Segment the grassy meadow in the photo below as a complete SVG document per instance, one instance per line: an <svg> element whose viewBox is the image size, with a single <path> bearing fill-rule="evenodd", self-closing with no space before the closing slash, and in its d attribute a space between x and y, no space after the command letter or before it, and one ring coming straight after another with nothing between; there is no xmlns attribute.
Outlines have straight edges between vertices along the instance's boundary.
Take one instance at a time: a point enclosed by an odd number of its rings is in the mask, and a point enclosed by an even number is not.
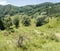
<svg viewBox="0 0 60 51"><path fill-rule="evenodd" d="M23 24L20 24L18 29L14 28L15 32L8 34L10 33L6 30L2 31L0 29L0 51L60 51L60 20L58 21L57 22L57 18L54 18L50 19L49 17L49 23L46 24L42 26L38 27L37 28L34 24L34 19L31 20L31 22L32 22L30 26L27 27L22 25ZM24 38L23 42L22 47L18 47L17 44L19 35L23 35L24 37Z"/></svg>

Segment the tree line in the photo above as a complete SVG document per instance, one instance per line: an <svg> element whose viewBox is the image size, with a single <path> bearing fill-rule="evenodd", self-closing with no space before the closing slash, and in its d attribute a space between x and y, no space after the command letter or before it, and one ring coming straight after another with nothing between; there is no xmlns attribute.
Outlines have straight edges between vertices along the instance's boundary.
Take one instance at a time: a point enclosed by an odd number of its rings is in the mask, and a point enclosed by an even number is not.
<svg viewBox="0 0 60 51"><path fill-rule="evenodd" d="M20 21L19 17L17 16L18 17L14 17L13 21L12 19L8 14L7 16L0 18L0 29L2 30L6 30L4 29L8 30L12 30L13 28L13 24L17 30L18 29L20 25L20 23L21 23L25 26L30 26L31 24L31 18L26 16L21 19L21 22ZM35 22L34 20L36 27L41 26L49 22L46 20L47 15L46 17L45 15L43 16L44 15L40 16L42 15L38 16L39 17L35 18Z"/></svg>

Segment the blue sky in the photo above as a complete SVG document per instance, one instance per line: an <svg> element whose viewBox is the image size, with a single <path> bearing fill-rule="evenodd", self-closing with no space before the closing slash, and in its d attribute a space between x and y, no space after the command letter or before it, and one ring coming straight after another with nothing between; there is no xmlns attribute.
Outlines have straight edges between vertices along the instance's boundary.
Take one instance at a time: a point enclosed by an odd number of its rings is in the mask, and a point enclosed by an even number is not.
<svg viewBox="0 0 60 51"><path fill-rule="evenodd" d="M22 6L29 5L38 4L46 2L56 2L54 3L59 2L60 2L60 0L0 0L0 5L4 5L11 4L17 6Z"/></svg>

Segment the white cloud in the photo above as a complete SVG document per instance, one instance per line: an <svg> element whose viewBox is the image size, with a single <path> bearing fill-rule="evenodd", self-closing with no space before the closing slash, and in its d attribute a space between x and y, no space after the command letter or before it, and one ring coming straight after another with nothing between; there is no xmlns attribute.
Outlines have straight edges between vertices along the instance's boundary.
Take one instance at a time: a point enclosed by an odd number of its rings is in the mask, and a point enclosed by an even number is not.
<svg viewBox="0 0 60 51"><path fill-rule="evenodd" d="M0 5L4 5L11 4L6 2L8 1L3 0L5 1L0 1Z"/></svg>

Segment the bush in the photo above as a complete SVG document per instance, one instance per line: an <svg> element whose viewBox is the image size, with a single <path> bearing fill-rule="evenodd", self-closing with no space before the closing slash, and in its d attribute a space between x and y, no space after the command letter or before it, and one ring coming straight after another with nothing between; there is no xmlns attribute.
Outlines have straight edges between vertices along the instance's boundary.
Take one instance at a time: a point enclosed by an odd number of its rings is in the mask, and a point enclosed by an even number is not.
<svg viewBox="0 0 60 51"><path fill-rule="evenodd" d="M32 23L29 22L31 22L30 18L26 17L23 17L22 22L22 23L24 26L28 26Z"/></svg>
<svg viewBox="0 0 60 51"><path fill-rule="evenodd" d="M17 29L19 26L19 18L17 17L15 17L13 21L14 24Z"/></svg>
<svg viewBox="0 0 60 51"><path fill-rule="evenodd" d="M6 28L4 27L2 19L0 17L0 29L3 30Z"/></svg>
<svg viewBox="0 0 60 51"><path fill-rule="evenodd" d="M36 20L36 24L37 28L38 26L42 26L44 24L48 23L48 21L47 17L42 15L42 16L37 17ZM47 19L47 20L46 21L46 19Z"/></svg>
<svg viewBox="0 0 60 51"><path fill-rule="evenodd" d="M10 17L11 16L8 16L4 17L3 23L5 28L6 29L10 29L10 28L13 24L12 25L12 21Z"/></svg>

